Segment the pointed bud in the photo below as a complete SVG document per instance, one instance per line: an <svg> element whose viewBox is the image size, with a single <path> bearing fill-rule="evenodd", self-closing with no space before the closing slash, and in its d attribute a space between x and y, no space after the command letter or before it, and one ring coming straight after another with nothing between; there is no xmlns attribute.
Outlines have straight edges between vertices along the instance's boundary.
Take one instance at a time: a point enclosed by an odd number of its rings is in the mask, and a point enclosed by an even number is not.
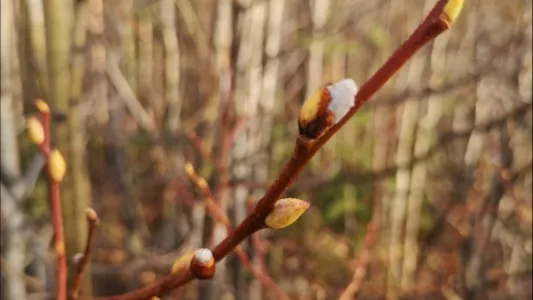
<svg viewBox="0 0 533 300"><path fill-rule="evenodd" d="M49 107L47 103L41 99L37 99L35 102L35 105L39 112L41 113L48 114L50 112Z"/></svg>
<svg viewBox="0 0 533 300"><path fill-rule="evenodd" d="M447 0L447 2L444 7L443 12L441 15L440 19L445 22L448 28L451 27L452 23L456 20L462 9L464 2L463 0Z"/></svg>
<svg viewBox="0 0 533 300"><path fill-rule="evenodd" d="M212 253L209 249L203 248L195 251L193 259L191 261L190 267L192 271L196 278L201 279L209 279L215 274L216 268L215 260Z"/></svg>
<svg viewBox="0 0 533 300"><path fill-rule="evenodd" d="M76 265L80 263L84 256L85 255L81 253L77 253L73 256L72 260Z"/></svg>
<svg viewBox="0 0 533 300"><path fill-rule="evenodd" d="M95 210L91 208L86 208L85 213L86 213L86 217L88 221L97 225L99 224L99 219L97 214Z"/></svg>
<svg viewBox="0 0 533 300"><path fill-rule="evenodd" d="M30 117L27 121L27 131L31 141L37 145L41 145L44 141L45 140L45 136L44 129L41 123L38 119L34 117Z"/></svg>
<svg viewBox="0 0 533 300"><path fill-rule="evenodd" d="M194 255L194 251L190 251L177 258L172 265L171 269L171 273L174 274L179 271L184 269L189 266L190 262Z"/></svg>
<svg viewBox="0 0 533 300"><path fill-rule="evenodd" d="M63 179L66 172L66 164L64 159L59 150L55 149L53 149L50 153L48 162L49 168L49 172L51 176L51 180L52 179L56 182L61 182Z"/></svg>
<svg viewBox="0 0 533 300"><path fill-rule="evenodd" d="M208 189L208 185L206 180L204 178L200 177L197 180L197 184L199 188L203 190Z"/></svg>
<svg viewBox="0 0 533 300"><path fill-rule="evenodd" d="M355 96L357 92L357 87L355 83L352 79L345 79L333 84L327 85L307 99L301 109L298 121L299 125L299 134L310 139L316 139L326 132L329 128L341 120L355 104Z"/></svg>
<svg viewBox="0 0 533 300"><path fill-rule="evenodd" d="M309 207L309 203L299 199L293 198L285 198L279 200L276 202L272 211L265 219L265 223L269 228L276 229L280 229L288 226L295 222Z"/></svg>
<svg viewBox="0 0 533 300"><path fill-rule="evenodd" d="M185 163L184 168L185 173L189 176L193 176L195 173L195 171L193 166L190 162L186 162L188 163Z"/></svg>

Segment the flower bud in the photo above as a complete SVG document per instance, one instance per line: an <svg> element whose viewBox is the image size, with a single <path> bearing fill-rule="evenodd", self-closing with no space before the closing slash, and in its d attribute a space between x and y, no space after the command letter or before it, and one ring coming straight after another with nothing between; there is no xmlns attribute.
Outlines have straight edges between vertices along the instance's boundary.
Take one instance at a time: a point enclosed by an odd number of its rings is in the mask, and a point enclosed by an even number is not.
<svg viewBox="0 0 533 300"><path fill-rule="evenodd" d="M91 208L86 208L86 210L85 211L87 220L92 223L99 224L99 219L97 214L95 210Z"/></svg>
<svg viewBox="0 0 533 300"><path fill-rule="evenodd" d="M49 107L47 103L41 99L37 99L35 102L35 105L39 112L42 113L48 114L50 112Z"/></svg>
<svg viewBox="0 0 533 300"><path fill-rule="evenodd" d="M191 176L195 174L195 171L193 166L190 162L186 162L188 163L185 163L184 168L185 173L189 176Z"/></svg>
<svg viewBox="0 0 533 300"><path fill-rule="evenodd" d="M316 139L322 135L332 126L341 120L355 104L355 97L357 90L355 82L351 79L345 79L333 84L327 85L307 99L301 109L298 121L299 125L299 134L309 139Z"/></svg>
<svg viewBox="0 0 533 300"><path fill-rule="evenodd" d="M73 263L77 265L78 264L81 262L84 257L84 254L80 253L77 253L73 255L72 259Z"/></svg>
<svg viewBox="0 0 533 300"><path fill-rule="evenodd" d="M50 176L51 174L51 179L55 181L56 182L61 182L63 179L66 172L66 164L64 159L59 150L55 149L53 149L50 153L48 160L49 170Z"/></svg>
<svg viewBox="0 0 533 300"><path fill-rule="evenodd" d="M443 12L441 15L440 19L446 23L448 27L451 27L451 24L456 20L462 9L464 2L463 0L447 0L447 2L444 7Z"/></svg>
<svg viewBox="0 0 533 300"><path fill-rule="evenodd" d="M293 198L285 198L279 200L276 202L272 211L265 219L265 223L269 228L276 229L280 229L288 226L295 222L309 207L309 203L299 199Z"/></svg>
<svg viewBox="0 0 533 300"><path fill-rule="evenodd" d="M180 270L182 270L186 267L188 267L194 254L194 251L190 251L177 258L172 265L171 270L172 275Z"/></svg>
<svg viewBox="0 0 533 300"><path fill-rule="evenodd" d="M201 279L209 279L215 274L216 268L215 260L212 253L209 249L203 248L195 251L194 256L191 262L190 268L196 278Z"/></svg>
<svg viewBox="0 0 533 300"><path fill-rule="evenodd" d="M40 121L34 117L30 117L27 121L27 131L31 141L37 145L41 145L44 141L45 140L45 136L44 129Z"/></svg>

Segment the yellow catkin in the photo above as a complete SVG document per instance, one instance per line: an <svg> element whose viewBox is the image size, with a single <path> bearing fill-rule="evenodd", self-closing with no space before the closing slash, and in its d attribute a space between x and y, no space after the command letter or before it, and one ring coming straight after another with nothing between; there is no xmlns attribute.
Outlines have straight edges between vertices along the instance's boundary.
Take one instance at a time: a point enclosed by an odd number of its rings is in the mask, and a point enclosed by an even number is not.
<svg viewBox="0 0 533 300"><path fill-rule="evenodd" d="M443 10L444 16L443 16L446 22L447 22L449 26L456 20L462 9L464 2L463 0L448 0Z"/></svg>
<svg viewBox="0 0 533 300"><path fill-rule="evenodd" d="M265 220L265 224L269 227L273 229L280 229L288 226L295 222L309 207L309 203L299 199L293 198L285 198L277 201L272 212L267 216Z"/></svg>
<svg viewBox="0 0 533 300"><path fill-rule="evenodd" d="M27 121L27 129L28 135L31 141L37 145L41 145L44 141L45 140L45 136L44 129L41 123L38 119L34 117L30 117Z"/></svg>
<svg viewBox="0 0 533 300"><path fill-rule="evenodd" d="M35 105L39 112L44 113L49 113L49 107L47 103L41 99L37 99L35 102Z"/></svg>
<svg viewBox="0 0 533 300"><path fill-rule="evenodd" d="M63 179L66 172L66 163L63 157L59 151L59 150L55 149L50 152L50 153L48 165L49 165L49 169L51 177L51 179L55 181L56 182L61 182Z"/></svg>

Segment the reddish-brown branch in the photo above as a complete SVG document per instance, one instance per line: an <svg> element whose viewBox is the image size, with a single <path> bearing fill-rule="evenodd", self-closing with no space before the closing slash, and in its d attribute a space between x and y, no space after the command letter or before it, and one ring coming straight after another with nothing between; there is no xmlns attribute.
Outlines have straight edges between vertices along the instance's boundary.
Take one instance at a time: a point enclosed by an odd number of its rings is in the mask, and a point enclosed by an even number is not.
<svg viewBox="0 0 533 300"><path fill-rule="evenodd" d="M189 163L186 167L186 173L188 177L202 193L207 210L210 216L216 221L222 223L225 227L228 235L232 235L232 229L229 221L227 217L217 204L214 202L212 193L204 178L200 177L194 170ZM252 274L255 277L269 290L273 291L279 299L289 299L288 297L271 278L266 272L266 270L260 266L260 268L255 267L248 256L240 246L236 246L234 250L236 254L244 265Z"/></svg>
<svg viewBox="0 0 533 300"><path fill-rule="evenodd" d="M264 263L264 253L260 238L258 232L257 232L253 234L252 233L251 239L253 248L254 248L258 266L262 272L266 272L266 267ZM255 204L253 197L249 197L248 202L248 214L249 214L253 211Z"/></svg>
<svg viewBox="0 0 533 300"><path fill-rule="evenodd" d="M56 255L56 300L66 300L67 269L65 253L65 249L64 234L60 203L60 184L49 178L49 197L51 205L52 225L55 239L54 244Z"/></svg>
<svg viewBox="0 0 533 300"><path fill-rule="evenodd" d="M71 293L70 299L76 299L78 298L85 269L88 264L90 260L91 248L93 241L96 228L99 224L99 220L97 215L95 211L89 208L88 208L86 212L86 218L89 226L88 231L87 239L85 248L81 258L79 262L77 262L77 267L73 285Z"/></svg>
<svg viewBox="0 0 533 300"><path fill-rule="evenodd" d="M60 189L60 183L52 177L49 160L50 156L50 113L48 105L43 101L39 99L35 104L40 114L40 121L44 131L44 141L39 145L39 149L45 158L48 178L48 192L50 205L52 225L54 236L54 246L56 254L56 300L66 300L67 290L66 284L67 280L67 269L65 253L65 247L63 223L61 210Z"/></svg>
<svg viewBox="0 0 533 300"><path fill-rule="evenodd" d="M363 84L354 99L355 105L347 112L345 116L314 141L298 136L294 152L290 159L282 169L279 175L256 205L255 209L222 241L212 250L213 258L218 262L226 256L248 237L259 230L265 227L265 219L272 210L276 202L281 195L293 181L312 157L361 107L372 96L394 75L399 68L423 46L448 28L448 20L442 20L443 10L448 0L439 0L428 15L407 40L391 56L384 64L368 81ZM185 278L172 273L151 285L130 293L105 299L145 299L164 291L168 291L184 284L193 279L193 275Z"/></svg>

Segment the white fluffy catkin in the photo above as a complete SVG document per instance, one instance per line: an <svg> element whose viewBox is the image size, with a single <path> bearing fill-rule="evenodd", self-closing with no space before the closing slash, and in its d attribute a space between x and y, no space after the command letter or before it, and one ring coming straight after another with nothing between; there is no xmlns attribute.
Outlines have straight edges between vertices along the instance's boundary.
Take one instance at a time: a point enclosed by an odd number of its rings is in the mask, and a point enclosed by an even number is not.
<svg viewBox="0 0 533 300"><path fill-rule="evenodd" d="M335 123L337 123L344 117L351 107L355 106L355 96L358 89L355 82L351 79L344 79L336 83L332 84L327 87L331 96L331 100L327 108L332 111L334 115L335 119Z"/></svg>

